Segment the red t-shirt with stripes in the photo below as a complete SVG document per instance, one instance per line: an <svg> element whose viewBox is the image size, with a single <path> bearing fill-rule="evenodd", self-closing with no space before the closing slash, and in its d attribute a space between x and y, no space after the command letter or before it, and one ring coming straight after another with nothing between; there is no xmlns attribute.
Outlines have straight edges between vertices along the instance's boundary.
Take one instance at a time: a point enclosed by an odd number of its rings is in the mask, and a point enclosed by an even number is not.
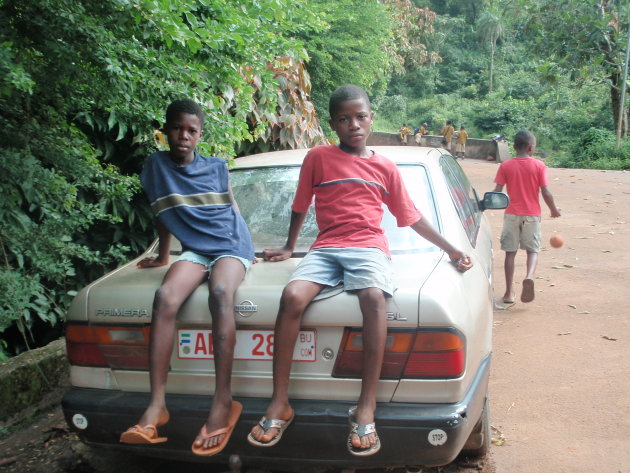
<svg viewBox="0 0 630 473"><path fill-rule="evenodd" d="M302 165L298 186L292 207L295 212L303 213L307 211L314 199L316 218L319 230L318 236L311 248L342 247L378 248L389 254L388 242L381 225L384 203L395 217L399 227L409 226L423 217L412 201L405 187L396 165L386 157L375 153L369 158L362 158L346 153L334 145L316 146L308 152Z"/></svg>

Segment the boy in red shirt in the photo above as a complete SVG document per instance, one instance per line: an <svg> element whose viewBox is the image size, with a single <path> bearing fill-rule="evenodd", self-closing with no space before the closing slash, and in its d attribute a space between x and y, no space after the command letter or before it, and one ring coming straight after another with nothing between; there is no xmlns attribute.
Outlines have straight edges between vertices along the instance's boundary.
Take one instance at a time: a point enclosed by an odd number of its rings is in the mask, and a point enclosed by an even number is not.
<svg viewBox="0 0 630 473"><path fill-rule="evenodd" d="M273 395L265 415L248 436L248 441L255 446L268 447L276 444L293 419L294 413L288 399L288 386L293 351L304 311L313 298L325 288L343 282L345 290L357 293L363 317L364 340L362 386L357 407L349 412L352 428L346 444L349 452L355 455L372 455L380 449L380 442L375 428L376 390L381 370L387 332L386 311L386 298L393 294L388 243L381 225L382 203L386 204L401 226L410 226L419 234L445 251L461 273L473 267L470 258L447 242L422 216L409 197L395 163L365 147L373 119L368 96L363 89L350 84L336 89L329 101L330 125L340 140L339 145L318 146L309 151L304 160L294 201L287 243L282 247L264 251L266 261L283 261L292 255L298 235L314 196L319 233L309 252L297 268L283 292L274 332Z"/></svg>
<svg viewBox="0 0 630 473"><path fill-rule="evenodd" d="M560 217L560 211L556 206L552 195L548 188L548 182L546 165L541 161L532 157L536 144L536 138L530 131L524 130L515 134L514 147L517 155L513 158L501 163L494 180L496 184L495 191L501 192L505 184L511 202L505 211L503 231L501 237L501 249L506 252L504 267L506 286L503 302L509 304L514 303L515 295L513 284L516 254L520 246L527 251L527 273L522 286L521 301L525 303L534 301L534 278L540 246L541 228L541 209L539 198L539 192L550 210L552 218Z"/></svg>

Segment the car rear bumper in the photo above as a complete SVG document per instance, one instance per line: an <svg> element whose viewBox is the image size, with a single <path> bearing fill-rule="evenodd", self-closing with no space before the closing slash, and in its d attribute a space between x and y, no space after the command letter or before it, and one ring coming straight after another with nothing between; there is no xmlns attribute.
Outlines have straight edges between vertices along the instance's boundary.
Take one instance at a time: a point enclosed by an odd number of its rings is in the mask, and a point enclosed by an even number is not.
<svg viewBox="0 0 630 473"><path fill-rule="evenodd" d="M227 463L230 455L238 455L245 466L273 467L299 470L301 466L367 467L371 468L393 466L434 466L448 464L458 455L482 413L487 391L490 361L490 355L481 365L466 396L457 404L378 403L376 425L383 446L377 454L367 457L356 457L347 452L346 441L349 430L347 412L352 403L315 400L291 400L297 417L276 446L268 448L254 447L247 442L246 437L252 427L265 412L269 400L258 398L235 398L243 403L243 413L228 445L222 453L206 460L217 463ZM66 420L84 442L94 445L115 447L153 456L185 460L204 460L192 454L190 448L196 435L207 416L211 400L208 396L168 395L167 402L171 419L168 425L160 428L160 435L169 437L168 442L149 446L131 446L118 443L119 434L130 426L135 424L148 404L149 394L79 388L73 388L65 394L62 405Z"/></svg>

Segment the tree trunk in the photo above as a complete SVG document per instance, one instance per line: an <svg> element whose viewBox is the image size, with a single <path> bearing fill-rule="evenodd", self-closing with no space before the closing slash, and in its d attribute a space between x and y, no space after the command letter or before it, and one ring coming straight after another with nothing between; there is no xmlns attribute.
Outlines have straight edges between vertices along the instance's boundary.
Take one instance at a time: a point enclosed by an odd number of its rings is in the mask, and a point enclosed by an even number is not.
<svg viewBox="0 0 630 473"><path fill-rule="evenodd" d="M614 126L614 130L616 130L621 119L621 138L627 136L628 130L628 115L627 106L626 104L620 118L619 114L620 110L619 110L621 95L622 80L620 73L614 73L609 76L611 84L610 90L611 106L613 114Z"/></svg>

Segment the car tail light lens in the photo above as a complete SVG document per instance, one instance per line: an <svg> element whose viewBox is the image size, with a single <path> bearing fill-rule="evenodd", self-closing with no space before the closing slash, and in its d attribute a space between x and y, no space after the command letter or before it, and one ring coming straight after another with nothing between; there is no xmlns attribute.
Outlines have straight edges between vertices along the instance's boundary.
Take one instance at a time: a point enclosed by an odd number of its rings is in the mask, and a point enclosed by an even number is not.
<svg viewBox="0 0 630 473"><path fill-rule="evenodd" d="M463 375L465 367L465 344L463 336L454 329L419 329L414 331L402 330L392 330L388 332L385 352L381 375L381 379L398 379L402 378L421 379L456 378ZM360 378L362 371L362 330L346 328L333 371L333 377L341 377Z"/></svg>
<svg viewBox="0 0 630 473"><path fill-rule="evenodd" d="M116 369L148 370L149 366L148 348L150 332L150 326L98 326L83 324L71 324L66 326L66 337L67 355L71 365L109 367Z"/></svg>

